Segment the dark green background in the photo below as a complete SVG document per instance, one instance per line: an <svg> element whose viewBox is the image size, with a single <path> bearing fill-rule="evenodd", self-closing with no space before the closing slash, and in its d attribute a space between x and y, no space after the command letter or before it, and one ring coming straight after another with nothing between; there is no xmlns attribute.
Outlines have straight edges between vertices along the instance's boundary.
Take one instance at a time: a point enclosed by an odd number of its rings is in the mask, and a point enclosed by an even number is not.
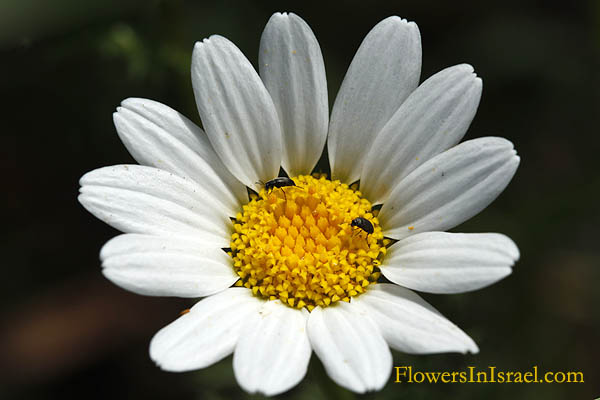
<svg viewBox="0 0 600 400"><path fill-rule="evenodd" d="M464 370L468 365L525 371L537 364L541 370L583 371L586 384L512 384L387 385L383 391L365 396L385 399L456 398L591 399L600 395L598 285L600 281L599 221L600 7L598 1L514 0L493 2L391 1L304 2L294 5L273 1L252 2L116 1L61 1L5 0L0 2L0 56L2 204L0 351L0 397L44 399L167 398L247 398L234 381L230 358L208 369L184 374L164 373L154 366L146 352L152 334L190 304L186 300L142 297L120 290L102 277L97 254L101 245L117 232L90 216L76 201L79 176L96 167L132 161L114 131L111 114L122 99L132 96L151 98L172 106L198 122L189 75L192 43L216 32L229 38L256 64L260 33L274 11L295 11L309 23L321 44L325 60L331 103L359 43L372 26L391 14L417 21L423 37L423 79L445 67L464 62L472 64L484 82L483 101L466 138L490 135L504 136L514 142L522 161L514 181L492 206L456 230L470 232L499 231L515 239L523 254L510 277L492 287L465 295L423 296L476 340L482 351L477 355L395 356L395 365L410 365L419 370ZM284 397L294 399L333 398L350 399L356 396L330 382L315 356L306 379Z"/></svg>

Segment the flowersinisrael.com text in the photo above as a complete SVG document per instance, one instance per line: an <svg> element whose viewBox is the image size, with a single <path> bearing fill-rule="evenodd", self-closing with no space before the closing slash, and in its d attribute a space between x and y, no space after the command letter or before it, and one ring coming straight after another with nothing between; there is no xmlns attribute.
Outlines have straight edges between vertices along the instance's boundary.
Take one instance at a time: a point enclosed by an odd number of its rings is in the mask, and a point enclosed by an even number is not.
<svg viewBox="0 0 600 400"><path fill-rule="evenodd" d="M497 367L490 366L485 369L479 369L473 366L468 366L466 370L458 371L414 371L412 366L396 366L394 369L395 376L394 383L507 383L584 383L584 376L582 371L539 371L538 366L533 366L531 370L525 371L510 371L498 370Z"/></svg>

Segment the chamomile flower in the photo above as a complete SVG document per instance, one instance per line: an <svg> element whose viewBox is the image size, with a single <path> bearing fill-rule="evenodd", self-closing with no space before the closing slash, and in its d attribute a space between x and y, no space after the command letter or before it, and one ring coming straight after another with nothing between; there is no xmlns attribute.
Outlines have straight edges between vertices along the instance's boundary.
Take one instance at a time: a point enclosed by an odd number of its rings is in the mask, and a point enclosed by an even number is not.
<svg viewBox="0 0 600 400"><path fill-rule="evenodd" d="M143 295L205 298L154 336L149 355L162 369L182 372L206 367L233 353L233 367L237 381L245 391L274 395L288 390L303 379L313 350L335 383L359 393L383 388L392 370L391 348L407 353L478 352L473 340L410 289L433 293L458 293L482 288L507 276L520 253L510 238L496 233L466 234L445 232L480 212L498 196L515 173L519 160L510 141L492 136L459 143L477 110L483 84L468 64L444 69L419 85L421 62L420 34L416 24L393 16L382 21L365 37L346 74L329 118L325 69L319 45L308 25L295 14L274 14L267 24L260 42L259 74L234 44L217 35L195 44L192 63L193 89L204 130L171 108L148 99L125 99L113 117L118 134L139 165L117 165L94 170L81 177L80 203L97 217L125 233L109 241L100 251L104 275L118 286ZM326 141L332 177L311 173L323 151ZM266 191L263 184L277 177L281 166L294 182ZM380 274L393 283L381 283ZM248 187L258 192L248 197Z"/></svg>

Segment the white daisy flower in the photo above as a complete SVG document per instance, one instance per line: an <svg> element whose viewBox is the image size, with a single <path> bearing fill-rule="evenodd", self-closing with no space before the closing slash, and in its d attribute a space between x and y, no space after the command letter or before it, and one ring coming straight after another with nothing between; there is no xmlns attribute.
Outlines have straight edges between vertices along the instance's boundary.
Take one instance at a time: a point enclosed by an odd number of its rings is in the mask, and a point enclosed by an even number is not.
<svg viewBox="0 0 600 400"><path fill-rule="evenodd" d="M491 136L459 143L474 117L483 85L471 66L463 64L444 69L420 84L421 46L418 25L394 16L383 20L364 39L346 74L329 118L325 70L319 45L308 25L298 15L277 13L270 18L260 41L259 75L236 46L219 35L195 44L192 65L193 89L204 130L165 105L146 99L126 99L113 115L118 134L139 165L121 165L97 169L82 176L79 200L92 214L125 233L109 241L100 251L104 275L120 287L144 295L204 298L182 316L158 332L150 344L150 356L163 370L186 371L207 367L232 353L235 376L244 391L274 395L292 388L303 379L313 350L331 378L339 385L359 393L383 388L390 376L392 364L391 348L407 353L478 352L475 342L414 292L457 293L483 288L507 276L520 253L514 243L505 235L444 233L483 210L508 185L520 161L509 141ZM310 174L321 155L326 141L332 180ZM281 166L293 180L266 191L262 184L277 177ZM377 283L380 273L392 283ZM247 186L259 193L248 198ZM360 181L360 192L350 183ZM372 207L382 203L379 215Z"/></svg>

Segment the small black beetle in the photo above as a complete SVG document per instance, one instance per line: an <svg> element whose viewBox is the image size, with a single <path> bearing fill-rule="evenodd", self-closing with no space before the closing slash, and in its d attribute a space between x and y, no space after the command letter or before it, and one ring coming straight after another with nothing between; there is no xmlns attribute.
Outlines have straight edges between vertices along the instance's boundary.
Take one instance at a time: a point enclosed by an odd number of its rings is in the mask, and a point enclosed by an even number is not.
<svg viewBox="0 0 600 400"><path fill-rule="evenodd" d="M353 227L357 227L361 229L367 233L368 234L373 234L374 230L372 223L368 220L362 217L359 217L352 220L351 225Z"/></svg>
<svg viewBox="0 0 600 400"><path fill-rule="evenodd" d="M270 180L264 184L265 189L268 193L271 191L275 188L280 188L282 191L284 195L285 200L287 201L287 197L283 188L286 187L296 186L295 182L291 179L287 177L277 177L275 178Z"/></svg>
<svg viewBox="0 0 600 400"><path fill-rule="evenodd" d="M266 182L264 186L266 191L268 192L275 188L279 188L291 186L296 186L296 185L293 180L287 177L277 177L273 179Z"/></svg>

